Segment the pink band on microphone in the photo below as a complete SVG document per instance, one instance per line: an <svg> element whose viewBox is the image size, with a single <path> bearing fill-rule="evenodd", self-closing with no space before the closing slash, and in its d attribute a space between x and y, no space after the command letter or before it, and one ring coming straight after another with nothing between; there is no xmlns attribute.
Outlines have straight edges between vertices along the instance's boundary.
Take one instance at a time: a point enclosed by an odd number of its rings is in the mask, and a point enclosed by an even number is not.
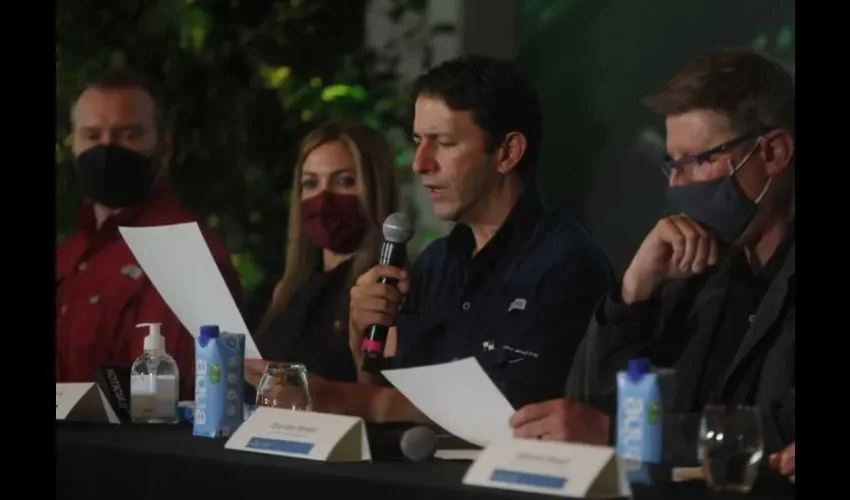
<svg viewBox="0 0 850 500"><path fill-rule="evenodd" d="M383 352L383 343L374 340L364 339L362 342L362 348L368 351L380 353Z"/></svg>

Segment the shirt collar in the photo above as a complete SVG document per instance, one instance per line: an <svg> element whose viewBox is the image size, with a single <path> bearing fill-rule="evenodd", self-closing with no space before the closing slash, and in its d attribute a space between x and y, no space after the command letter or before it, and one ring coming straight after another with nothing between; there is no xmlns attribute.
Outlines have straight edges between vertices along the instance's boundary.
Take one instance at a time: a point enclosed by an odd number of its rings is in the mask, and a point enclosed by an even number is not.
<svg viewBox="0 0 850 500"><path fill-rule="evenodd" d="M154 184L145 200L140 204L130 207L126 207L116 214L107 219L100 228L100 232L115 232L119 226L132 226L140 214L153 204L171 194L168 182L164 180L160 180ZM76 216L76 221L78 230L90 235L97 233L98 230L92 202L86 201L77 209Z"/></svg>
<svg viewBox="0 0 850 500"><path fill-rule="evenodd" d="M789 250L795 241L795 216L790 223L787 233L774 253L762 269L760 275L772 281L779 273L785 262Z"/></svg>
<svg viewBox="0 0 850 500"><path fill-rule="evenodd" d="M537 188L533 186L527 186L517 200L506 218L489 242L475 255L476 259L493 258L497 260L506 254L514 243L523 239L524 234L532 230L535 225L530 221L535 221L539 216L542 206L542 198ZM451 254L470 259L475 248L475 241L471 230L468 225L458 224L450 232L447 243L448 249Z"/></svg>
<svg viewBox="0 0 850 500"><path fill-rule="evenodd" d="M759 272L754 274L745 254L742 250L730 260L727 265L727 271L734 276L760 280L766 283L772 282L778 275L784 264L789 250L793 245L795 241L795 217L789 224L788 231L779 244L773 254L763 266Z"/></svg>

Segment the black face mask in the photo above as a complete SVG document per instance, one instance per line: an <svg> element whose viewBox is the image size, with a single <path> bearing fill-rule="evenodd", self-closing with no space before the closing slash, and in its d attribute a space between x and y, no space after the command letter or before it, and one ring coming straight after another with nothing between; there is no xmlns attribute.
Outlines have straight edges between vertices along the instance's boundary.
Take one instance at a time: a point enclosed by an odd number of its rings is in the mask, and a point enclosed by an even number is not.
<svg viewBox="0 0 850 500"><path fill-rule="evenodd" d="M154 182L153 160L129 149L114 145L98 145L85 151L77 157L76 161L83 196L95 202L111 208L121 208L136 205L146 198Z"/></svg>
<svg viewBox="0 0 850 500"><path fill-rule="evenodd" d="M755 201L749 199L739 186L734 174L746 164L752 152L735 168L730 162L729 175L714 180L685 185L667 187L667 197L674 210L700 223L713 232L720 243L727 245L733 245L747 228L757 213L757 206L766 192L770 184L770 178Z"/></svg>

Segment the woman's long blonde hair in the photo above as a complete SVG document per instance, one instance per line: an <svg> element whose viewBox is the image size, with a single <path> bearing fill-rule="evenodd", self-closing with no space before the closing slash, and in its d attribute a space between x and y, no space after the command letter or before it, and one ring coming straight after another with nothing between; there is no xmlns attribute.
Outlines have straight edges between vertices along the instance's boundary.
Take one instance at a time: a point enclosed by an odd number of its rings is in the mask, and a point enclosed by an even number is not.
<svg viewBox="0 0 850 500"><path fill-rule="evenodd" d="M400 197L396 177L396 165L392 148L382 133L365 124L353 121L342 120L324 123L306 136L300 144L298 160L293 173L293 186L290 201L287 244L285 256L285 268L283 276L276 286L271 302L258 331L262 332L275 317L285 310L297 289L314 273L321 259L321 250L302 236L301 203L301 180L303 165L306 159L314 150L327 143L338 142L348 150L354 161L360 198L368 224L367 232L355 256L346 283L346 289L350 288L359 276L377 263L382 239L382 224L386 217L400 208ZM347 293L344 304L339 305L344 312L343 325L347 326Z"/></svg>

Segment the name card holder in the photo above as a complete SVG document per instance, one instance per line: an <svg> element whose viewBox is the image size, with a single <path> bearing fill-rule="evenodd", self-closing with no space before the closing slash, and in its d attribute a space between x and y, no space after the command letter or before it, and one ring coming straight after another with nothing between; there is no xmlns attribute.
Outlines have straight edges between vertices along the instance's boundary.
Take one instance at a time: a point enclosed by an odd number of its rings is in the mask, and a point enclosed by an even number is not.
<svg viewBox="0 0 850 500"><path fill-rule="evenodd" d="M230 449L318 461L343 462L371 461L371 454L365 425L362 419L355 417L303 411L298 411L265 407L258 407L250 417L241 425L225 444L225 448Z"/></svg>
<svg viewBox="0 0 850 500"><path fill-rule="evenodd" d="M104 366L95 370L94 377L94 381L103 393L107 401L121 423L128 423L132 422L130 404L130 369L124 367L112 366Z"/></svg>
<svg viewBox="0 0 850 500"><path fill-rule="evenodd" d="M94 383L88 382L86 383L56 383L56 420L102 423L121 423L101 389Z"/></svg>
<svg viewBox="0 0 850 500"><path fill-rule="evenodd" d="M625 473L613 448L607 447L522 439L492 441L469 468L463 479L463 484L489 488L576 498L631 498L631 489Z"/></svg>

